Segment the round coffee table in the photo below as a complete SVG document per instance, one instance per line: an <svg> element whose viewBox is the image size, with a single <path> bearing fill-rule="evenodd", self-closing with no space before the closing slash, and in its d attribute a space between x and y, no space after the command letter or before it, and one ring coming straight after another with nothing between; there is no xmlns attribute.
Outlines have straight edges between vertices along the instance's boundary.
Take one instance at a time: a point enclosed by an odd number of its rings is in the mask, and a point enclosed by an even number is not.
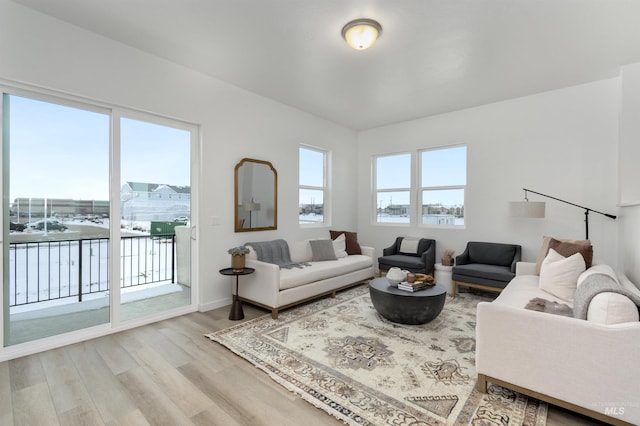
<svg viewBox="0 0 640 426"><path fill-rule="evenodd" d="M378 312L382 316L390 321L403 324L424 324L436 318L440 313L444 306L446 298L446 289L437 284L430 288L414 292L405 291L391 286L387 278L383 277L372 280L369 284L370 295L373 305Z"/></svg>

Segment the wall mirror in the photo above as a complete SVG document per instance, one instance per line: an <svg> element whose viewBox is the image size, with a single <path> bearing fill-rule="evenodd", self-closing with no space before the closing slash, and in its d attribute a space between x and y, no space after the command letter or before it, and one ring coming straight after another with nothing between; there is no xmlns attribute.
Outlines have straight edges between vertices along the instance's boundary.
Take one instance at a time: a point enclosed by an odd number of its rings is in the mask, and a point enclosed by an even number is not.
<svg viewBox="0 0 640 426"><path fill-rule="evenodd" d="M270 162L252 159L244 158L235 167L235 232L244 232L277 229L277 172Z"/></svg>

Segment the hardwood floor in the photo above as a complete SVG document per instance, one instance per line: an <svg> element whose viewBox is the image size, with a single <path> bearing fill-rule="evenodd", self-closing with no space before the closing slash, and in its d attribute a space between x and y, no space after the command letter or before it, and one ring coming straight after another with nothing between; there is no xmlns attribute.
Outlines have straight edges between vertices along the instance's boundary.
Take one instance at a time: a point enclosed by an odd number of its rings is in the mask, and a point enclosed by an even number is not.
<svg viewBox="0 0 640 426"><path fill-rule="evenodd" d="M0 425L285 425L343 425L338 420L305 402L270 379L263 373L228 350L204 337L205 333L223 329L238 322L229 321L227 307L204 313L195 313L34 355L0 363ZM581 425L598 423L551 406L548 425ZM266 310L244 305L245 319L267 314Z"/></svg>

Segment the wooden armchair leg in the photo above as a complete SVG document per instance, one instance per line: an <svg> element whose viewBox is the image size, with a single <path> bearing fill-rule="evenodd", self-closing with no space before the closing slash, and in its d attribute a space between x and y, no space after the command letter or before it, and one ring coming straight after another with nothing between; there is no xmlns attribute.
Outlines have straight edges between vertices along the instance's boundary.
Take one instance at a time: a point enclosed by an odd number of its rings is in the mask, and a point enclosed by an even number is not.
<svg viewBox="0 0 640 426"><path fill-rule="evenodd" d="M483 374L478 374L477 383L477 388L478 392L483 393L487 393L487 383L486 376Z"/></svg>
<svg viewBox="0 0 640 426"><path fill-rule="evenodd" d="M454 281L452 281L452 297L456 297L457 289L457 283L454 279Z"/></svg>

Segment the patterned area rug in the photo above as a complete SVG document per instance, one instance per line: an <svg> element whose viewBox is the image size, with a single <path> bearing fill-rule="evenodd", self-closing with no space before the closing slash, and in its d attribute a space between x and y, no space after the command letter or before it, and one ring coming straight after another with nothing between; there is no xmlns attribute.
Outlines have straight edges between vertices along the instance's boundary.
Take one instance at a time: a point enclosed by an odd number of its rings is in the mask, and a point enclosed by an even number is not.
<svg viewBox="0 0 640 426"><path fill-rule="evenodd" d="M267 315L206 336L220 343L264 371L274 380L311 403L350 425L542 425L546 424L547 404L509 390L490 384L487 395L476 392L475 349L475 313L477 303L486 299L467 293L453 299L448 297L442 313L432 322L422 325L404 325L392 323L381 317L372 306L367 285L339 293L335 299L326 298L282 312L276 321Z"/></svg>

